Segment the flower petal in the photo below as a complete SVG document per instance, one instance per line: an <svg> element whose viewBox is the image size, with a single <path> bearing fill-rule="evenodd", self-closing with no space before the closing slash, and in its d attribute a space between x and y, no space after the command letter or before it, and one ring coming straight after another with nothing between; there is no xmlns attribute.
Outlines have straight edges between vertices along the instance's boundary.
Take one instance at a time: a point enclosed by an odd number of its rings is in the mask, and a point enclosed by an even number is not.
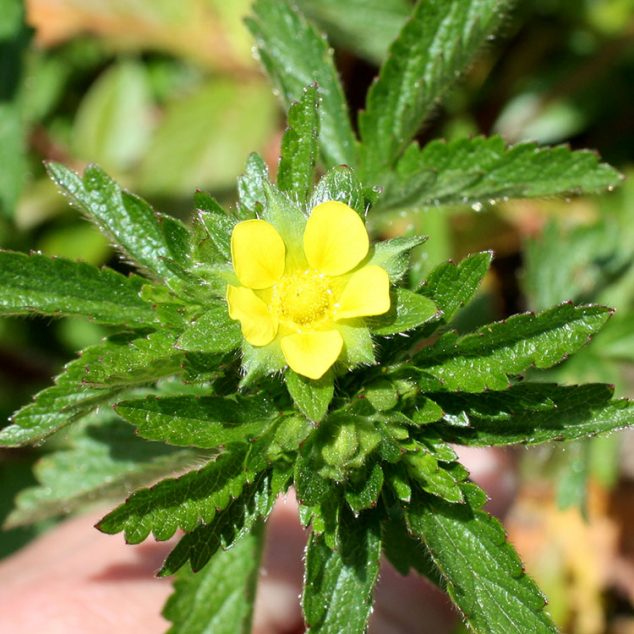
<svg viewBox="0 0 634 634"><path fill-rule="evenodd" d="M335 306L334 316L336 320L384 314L390 309L389 276L384 269L376 265L368 265L353 273L350 277Z"/></svg>
<svg viewBox="0 0 634 634"><path fill-rule="evenodd" d="M342 335L336 330L329 331L316 331L289 335L281 339L281 348L288 365L297 373L312 379L320 379L330 367L335 363L342 349L343 343Z"/></svg>
<svg viewBox="0 0 634 634"><path fill-rule="evenodd" d="M312 211L306 225L303 241L305 255L310 266L314 269L327 275L334 276L341 275L350 271L367 255L369 247L369 238L363 221L357 213L349 206L337 201L329 201L317 205Z"/></svg>
<svg viewBox="0 0 634 634"><path fill-rule="evenodd" d="M247 342L254 346L263 346L269 344L276 336L278 327L277 320L271 315L265 302L261 299L250 289L243 287L237 287L229 285L227 289L227 299L230 319L240 320L242 333Z"/></svg>
<svg viewBox="0 0 634 634"><path fill-rule="evenodd" d="M234 270L242 285L254 289L264 289L270 287L281 278L284 272L286 247L280 235L272 225L262 220L256 219L240 222L234 227L231 238L231 253Z"/></svg>

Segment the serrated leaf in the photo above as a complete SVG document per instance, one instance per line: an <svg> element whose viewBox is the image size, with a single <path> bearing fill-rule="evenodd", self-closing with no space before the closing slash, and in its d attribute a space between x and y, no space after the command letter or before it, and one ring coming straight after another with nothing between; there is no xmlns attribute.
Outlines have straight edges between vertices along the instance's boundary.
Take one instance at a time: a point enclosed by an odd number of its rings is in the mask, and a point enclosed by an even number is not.
<svg viewBox="0 0 634 634"><path fill-rule="evenodd" d="M228 549L255 526L262 519L266 519L272 510L276 497L286 489L288 477L275 478L270 473L262 472L252 482L245 485L240 496L235 499L220 513L216 514L212 522L200 526L184 536L170 553L158 574L160 576L172 575L189 561L192 570L196 572L200 570L222 549Z"/></svg>
<svg viewBox="0 0 634 634"><path fill-rule="evenodd" d="M468 427L439 427L443 437L450 442L474 446L505 445L521 443L536 444L551 441L570 440L617 430L634 424L634 403L625 399L611 400L613 390L610 385L592 384L565 387L552 384L527 384L514 386L506 391L479 395L477 401L469 394L454 394L451 400L444 394L439 394L437 399L447 411L454 414L463 413L468 421Z"/></svg>
<svg viewBox="0 0 634 634"><path fill-rule="evenodd" d="M442 312L440 319L442 323L449 323L460 308L464 306L473 296L489 268L493 255L491 251L487 251L467 256L457 264L451 262L443 263L432 270L419 292L433 300Z"/></svg>
<svg viewBox="0 0 634 634"><path fill-rule="evenodd" d="M107 340L80 352L80 357L66 365L63 372L56 378L54 386L44 389L35 396L33 402L20 409L12 418L12 424L0 430L0 444L7 446L18 446L40 442L47 437L92 411L100 405L112 400L123 388L148 381L149 377L139 369L139 362L143 370L145 356L142 350L135 351L127 346L132 339L122 337L115 339ZM113 369L113 364L119 374L118 380L106 387L95 387L86 385L87 368L95 374L104 375ZM159 378L166 369L170 374L173 369L160 363L150 367L152 377ZM152 340L163 341L166 336L162 331L152 334ZM117 362L97 371L96 369L105 359ZM127 374L128 370L137 370L131 374Z"/></svg>
<svg viewBox="0 0 634 634"><path fill-rule="evenodd" d="M471 491L476 485L464 485L466 504L450 504L432 496L421 494L416 495L407 513L407 521L411 532L426 545L447 586L447 590L474 632L485 634L508 634L512 632L538 634L554 634L558 631L544 611L545 599L531 579L524 572L520 559L510 544L506 541L504 531L498 520L480 510L483 495L479 492L477 501Z"/></svg>
<svg viewBox="0 0 634 634"><path fill-rule="evenodd" d="M412 15L390 48L388 56L381 69L379 77L368 93L365 111L360 114L359 124L364 151L363 157L364 175L372 181L400 155L441 98L471 62L488 37L497 29L510 2L506 0L419 0Z"/></svg>
<svg viewBox="0 0 634 634"><path fill-rule="evenodd" d="M396 283L404 276L408 269L409 263L409 251L425 242L427 238L424 236L412 236L408 237L401 237L379 242L374 245L374 249L368 264L378 265L384 269L388 273L391 283Z"/></svg>
<svg viewBox="0 0 634 634"><path fill-rule="evenodd" d="M599 161L599 157L591 151L572 151L567 146L541 147L534 143L522 143L508 147L500 136L461 139L447 143L441 140L433 141L420 150L415 146L410 147L397 166L396 170L385 183L385 194L381 201L383 207L424 206L475 204L511 198L525 198L588 193L594 193L615 187L623 178L613 167Z"/></svg>
<svg viewBox="0 0 634 634"><path fill-rule="evenodd" d="M228 314L227 305L223 303L212 307L204 313L196 320L190 324L176 342L176 348L187 351L217 354L223 354L239 348L243 339L240 328L239 322L231 319Z"/></svg>
<svg viewBox="0 0 634 634"><path fill-rule="evenodd" d="M273 406L261 396L253 397L236 396L235 398L184 396L165 397L161 398L151 396L144 399L124 401L116 405L116 411L126 420L136 426L137 434L146 439L183 447L214 448L234 442L244 442L262 435L277 414Z"/></svg>
<svg viewBox="0 0 634 634"><path fill-rule="evenodd" d="M187 246L189 239L189 233L186 227L177 220L168 216L158 214L142 199L123 190L97 166L89 166L85 169L83 178L63 165L51 162L46 165L51 177L73 203L77 204L80 208L109 238L113 240L122 253L141 269L159 278L171 278L173 274L166 262L167 258L186 265L188 258Z"/></svg>
<svg viewBox="0 0 634 634"><path fill-rule="evenodd" d="M324 535L310 534L306 552L306 567L302 603L308 633L316 634L365 633L372 606L372 592L378 576L381 550L380 532L375 517L367 511L360 518L353 518L351 512L342 508L338 533L339 542L337 550L333 550L326 544Z"/></svg>
<svg viewBox="0 0 634 634"><path fill-rule="evenodd" d="M314 172L319 152L319 103L318 88L315 84L304 89L301 100L290 106L288 113L288 127L284 134L282 141L281 154L277 177L277 185L283 191L289 194L301 204L305 203L313 186Z"/></svg>
<svg viewBox="0 0 634 634"><path fill-rule="evenodd" d="M166 634L207 634L211 632L215 634L248 634L251 630L251 619L264 536L262 526L258 524L234 543L233 547L227 550L219 549L209 563L196 573L186 569L180 569L174 582L174 591L167 601L162 612L163 616L173 624Z"/></svg>
<svg viewBox="0 0 634 634"><path fill-rule="evenodd" d="M183 358L183 353L175 349L176 335L166 330L161 330L145 336L119 342L113 339L100 352L97 348L89 354L82 352L83 370L82 383L91 387L121 387L151 382L159 378L179 372Z"/></svg>
<svg viewBox="0 0 634 634"><path fill-rule="evenodd" d="M139 295L145 281L135 276L126 277L110 269L99 269L87 264L35 254L29 255L19 253L0 251L0 314L11 315L34 313L56 316L81 315L100 323L136 327L155 327L160 320L150 304L142 300Z"/></svg>
<svg viewBox="0 0 634 634"><path fill-rule="evenodd" d="M135 544L144 541L151 532L158 541L168 540L179 528L189 533L202 524L209 524L217 514L241 494L246 483L253 480L255 474L251 469L253 463L260 464L252 455L253 446L237 445L199 470L191 471L178 478L163 480L151 488L138 490L129 497L127 501L105 516L96 526L103 532L113 534L123 531L127 543Z"/></svg>
<svg viewBox="0 0 634 634"><path fill-rule="evenodd" d="M244 172L238 179L238 192L239 198L238 215L241 220L253 218L260 209L266 202L266 185L270 184L268 169L263 159L257 153L252 153L248 157Z"/></svg>
<svg viewBox="0 0 634 634"><path fill-rule="evenodd" d="M205 264L226 263L231 259L230 241L232 230L236 223L236 218L228 214L211 195L203 192L195 192L194 201L197 211L193 220L193 230L195 234L194 245L194 259Z"/></svg>
<svg viewBox="0 0 634 634"><path fill-rule="evenodd" d="M314 83L318 85L321 102L320 113L320 141L322 154L327 167L340 164L355 166L357 143L351 125L342 87L332 60L332 52L324 38L295 10L284 0L256 0L252 8L253 17L247 19L247 26L256 40L260 60L280 92L282 98L287 106L294 101L299 101L305 86Z"/></svg>
<svg viewBox="0 0 634 634"><path fill-rule="evenodd" d="M435 303L429 298L403 288L398 287L391 292L391 303L389 311L383 315L366 319L366 324L374 335L393 335L411 330L440 316L441 315Z"/></svg>
<svg viewBox="0 0 634 634"><path fill-rule="evenodd" d="M285 374L285 383L294 402L303 414L312 421L319 422L326 415L329 406L334 394L334 376L332 372L328 372L318 380L313 380L303 377L288 369Z"/></svg>
<svg viewBox="0 0 634 634"><path fill-rule="evenodd" d="M416 363L429 378L422 378L422 384L437 385L431 388L473 392L481 392L487 389L503 389L509 386L509 376L521 373L531 366L547 368L557 363L587 343L590 337L604 325L611 313L610 309L599 306L574 306L570 304L564 304L538 314L526 313L513 316L506 320L484 326L474 333L459 337L453 332L445 334L433 345L424 349L415 356Z"/></svg>
<svg viewBox="0 0 634 634"><path fill-rule="evenodd" d="M69 447L44 456L35 464L34 471L39 484L20 493L16 500L16 508L7 519L6 526L17 526L34 523L60 514L74 511L93 501L121 497L135 487L147 484L159 477L167 475L197 462L201 457L192 451L172 449L156 443L145 442L136 437L129 425L118 419L109 411L89 416L82 425L71 433Z"/></svg>

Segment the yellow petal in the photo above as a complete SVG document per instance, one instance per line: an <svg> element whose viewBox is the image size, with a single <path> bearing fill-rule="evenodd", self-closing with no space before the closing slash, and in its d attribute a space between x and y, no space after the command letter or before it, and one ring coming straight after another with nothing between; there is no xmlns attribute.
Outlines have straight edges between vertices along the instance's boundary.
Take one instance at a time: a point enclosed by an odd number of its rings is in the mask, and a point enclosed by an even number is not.
<svg viewBox="0 0 634 634"><path fill-rule="evenodd" d="M257 219L240 222L234 227L231 238L231 253L234 270L241 284L251 289L263 289L271 287L283 275L285 266L285 245L280 235L272 225L262 220Z"/></svg>
<svg viewBox="0 0 634 634"><path fill-rule="evenodd" d="M254 346L263 346L269 344L276 336L278 327L276 319L271 315L265 302L261 299L250 289L243 287L227 286L227 300L231 319L240 321L242 333L247 342Z"/></svg>
<svg viewBox="0 0 634 634"><path fill-rule="evenodd" d="M375 265L368 265L352 274L335 305L335 319L344 319L384 314L390 309L389 276L383 268Z"/></svg>
<svg viewBox="0 0 634 634"><path fill-rule="evenodd" d="M306 225L303 241L305 255L310 266L320 272L332 276L336 276L349 272L367 255L369 247L369 238L363 222L359 215L349 206L337 201L329 201L317 205L312 211Z"/></svg>
<svg viewBox="0 0 634 634"><path fill-rule="evenodd" d="M281 346L283 354L290 368L297 373L312 379L320 379L338 358L343 346L343 339L337 330L330 331L316 331L289 335L281 339Z"/></svg>

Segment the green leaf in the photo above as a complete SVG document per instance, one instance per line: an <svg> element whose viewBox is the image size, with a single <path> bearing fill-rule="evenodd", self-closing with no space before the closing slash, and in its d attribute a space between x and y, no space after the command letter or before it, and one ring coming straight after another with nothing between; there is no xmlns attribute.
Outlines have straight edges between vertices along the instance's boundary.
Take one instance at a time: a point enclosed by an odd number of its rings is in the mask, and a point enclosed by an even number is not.
<svg viewBox="0 0 634 634"><path fill-rule="evenodd" d="M204 192L197 192L194 196L194 202L197 212L193 219L193 230L195 235L194 252L194 258L200 262L207 264L226 263L231 260L230 240L233 229L236 223L236 218L227 213L212 196Z"/></svg>
<svg viewBox="0 0 634 634"><path fill-rule="evenodd" d="M82 315L100 323L138 327L155 327L159 320L151 304L138 297L145 280L135 276L126 277L110 269L98 269L87 264L43 256L0 251L0 313L8 315L35 313L57 316Z"/></svg>
<svg viewBox="0 0 634 634"><path fill-rule="evenodd" d="M326 414L329 406L334 394L334 377L332 372L327 372L323 377L318 380L313 380L303 377L288 369L285 374L285 383L294 402L303 414L312 421L317 422L321 421Z"/></svg>
<svg viewBox="0 0 634 634"><path fill-rule="evenodd" d="M288 127L282 140L281 157L278 169L277 182L278 187L300 203L305 203L313 187L315 165L318 157L319 147L319 104L318 87L315 85L306 87L300 101L290 106L288 114Z"/></svg>
<svg viewBox="0 0 634 634"><path fill-rule="evenodd" d="M410 251L424 242L428 239L424 236L412 236L410 237L401 237L379 242L374 245L373 252L367 264L377 265L386 270L390 278L391 283L396 283L404 276L409 267Z"/></svg>
<svg viewBox="0 0 634 634"><path fill-rule="evenodd" d="M162 111L162 116L140 167L139 186L143 191L166 198L187 196L197 187L220 191L231 190L250 151L264 149L277 126L277 105L269 86L263 81L249 81L235 73L225 72L210 75L202 74L175 98L170 99ZM242 11L246 12L248 7L242 4ZM214 29L222 27L216 22ZM204 28L199 24L194 28Z"/></svg>
<svg viewBox="0 0 634 634"><path fill-rule="evenodd" d="M245 220L255 217L255 215L266 203L266 189L270 184L268 169L263 159L257 153L251 153L247 160L244 172L238 179L239 208L238 209L240 219Z"/></svg>
<svg viewBox="0 0 634 634"><path fill-rule="evenodd" d="M403 288L395 288L391 294L391 306L387 313L378 317L366 318L366 324L374 335L392 335L408 331L441 316L436 304L429 298Z"/></svg>
<svg viewBox="0 0 634 634"><path fill-rule="evenodd" d="M246 483L253 480L255 474L250 468L252 446L240 445L223 454L199 470L191 471L178 478L163 480L151 488L137 490L126 501L103 518L97 526L103 533L114 534L123 530L127 544L136 544L145 540L151 532L158 541L168 540L179 528L189 533L202 524L209 524L215 516L241 494Z"/></svg>
<svg viewBox="0 0 634 634"><path fill-rule="evenodd" d="M521 443L536 444L551 441L570 440L617 430L634 424L634 403L626 399L612 400L613 387L601 384L563 387L552 384L528 384L516 385L505 391L477 395L461 394L436 394L432 395L445 410L447 415L463 414L469 426L457 427L438 426L443 438L451 442L473 446L506 445Z"/></svg>
<svg viewBox="0 0 634 634"><path fill-rule="evenodd" d="M398 403L399 395L394 384L390 381L385 379L379 379L366 387L364 394L365 397L373 408L378 411L388 411L394 408Z"/></svg>
<svg viewBox="0 0 634 634"><path fill-rule="evenodd" d="M381 69L379 77L368 93L365 111L360 114L359 124L364 151L363 158L364 176L372 181L401 154L445 93L472 61L479 49L498 27L510 2L506 0L419 0L410 19L392 45L387 59Z"/></svg>
<svg viewBox="0 0 634 634"><path fill-rule="evenodd" d="M319 88L320 103L320 139L322 154L327 167L344 164L354 167L356 162L356 139L352 129L343 90L332 59L332 51L323 37L295 10L284 0L256 0L252 8L253 17L246 20L247 26L255 38L261 62L277 87L287 107L294 101L300 101L305 86L316 83Z"/></svg>
<svg viewBox="0 0 634 634"><path fill-rule="evenodd" d="M447 590L473 631L484 634L508 634L512 632L529 632L536 634L555 634L557 630L544 611L545 599L531 579L524 573L522 563L511 545L506 541L504 531L498 520L481 511L480 507L486 498L474 485L463 485L467 504L449 504L435 497L423 494L416 495L407 513L408 525L413 534L426 545L447 586Z"/></svg>
<svg viewBox="0 0 634 634"><path fill-rule="evenodd" d="M335 552L326 544L324 535L311 534L307 545L305 581L302 603L308 632L315 634L365 633L372 606L372 592L378 576L381 550L380 532L374 516L368 511L356 519L344 508L341 512L338 530L339 544Z"/></svg>
<svg viewBox="0 0 634 634"><path fill-rule="evenodd" d="M464 306L473 296L489 268L493 255L489 250L481 253L469 255L457 264L451 262L443 263L432 270L419 292L433 300L442 312L441 321L446 324L450 322L460 308Z"/></svg>
<svg viewBox="0 0 634 634"><path fill-rule="evenodd" d="M114 339L101 350L101 354L90 353L87 357L86 352L82 353L83 369L82 383L94 387L122 387L152 382L159 378L180 372L183 359L183 353L175 349L176 335L166 330L161 330L144 337L121 341Z"/></svg>
<svg viewBox="0 0 634 634"><path fill-rule="evenodd" d="M351 509L355 513L375 507L382 489L384 481L384 474L380 464L375 462L371 467L363 472L356 478L350 480L346 483L345 498Z"/></svg>
<svg viewBox="0 0 634 634"><path fill-rule="evenodd" d="M422 450L406 454L403 459L407 467L409 473L412 480L418 483L421 488L431 494L439 497L451 503L463 503L464 499L459 485L459 481L443 466L438 461L432 454Z"/></svg>
<svg viewBox="0 0 634 634"><path fill-rule="evenodd" d="M229 317L226 303L214 306L201 315L198 319L188 326L185 332L176 342L176 347L181 350L217 354L223 354L239 348L242 341L242 336L239 323Z"/></svg>
<svg viewBox="0 0 634 634"><path fill-rule="evenodd" d="M102 404L112 400L122 389L136 385L147 383L180 370L178 351L173 349L174 336L160 330L145 338L117 337L83 350L80 357L66 365L63 373L56 378L56 384L38 393L32 402L14 414L11 425L0 430L0 445L15 446L37 443L90 412Z"/></svg>
<svg viewBox="0 0 634 634"><path fill-rule="evenodd" d="M460 337L454 332L447 333L433 345L423 349L415 358L416 363L430 379L423 377L423 385L429 384L432 389L442 389L472 392L480 392L490 389L499 390L509 386L509 376L519 374L533 365L538 368L549 368L587 343L590 337L602 327L611 314L611 310L600 306L574 306L570 304L563 304L538 314L528 313L516 315L506 320L487 325L473 333Z"/></svg>
<svg viewBox="0 0 634 634"><path fill-rule="evenodd" d="M185 396L164 397L160 398L153 396L142 399L124 401L116 405L116 411L126 420L136 426L136 433L143 438L183 447L196 447L206 449L215 448L235 442L244 442L262 435L271 421L277 416L277 410L260 395L256 397L237 396L233 398Z"/></svg>
<svg viewBox="0 0 634 634"><path fill-rule="evenodd" d="M111 65L98 77L85 94L76 113L72 133L72 141L73 149L78 158L103 165L106 169L118 172L129 169L143 156L150 139L152 123L151 111L153 106L147 74L144 65L133 61L125 61Z"/></svg>
<svg viewBox="0 0 634 634"><path fill-rule="evenodd" d="M201 525L183 537L168 556L157 576L165 576L173 574L189 561L192 570L196 572L200 570L223 549L228 549L242 537L253 529L261 519L266 519L272 510L278 495L285 490L288 478L274 478L270 473L264 472L254 478L253 482L245 485L240 496L235 498L222 512L217 514L210 523Z"/></svg>
<svg viewBox="0 0 634 634"><path fill-rule="evenodd" d="M432 141L421 150L413 144L398 164L396 170L385 183L385 194L380 203L384 208L408 206L430 206L468 204L478 207L484 202L493 202L510 198L525 198L600 192L618 185L623 178L615 169L604 163L600 163L597 155L590 151L572 151L567 146L541 147L534 143L522 143L508 147L500 136L462 139L447 143L441 140Z"/></svg>
<svg viewBox="0 0 634 634"><path fill-rule="evenodd" d="M87 166L83 178L63 165L51 162L46 165L51 177L67 196L71 202L77 205L116 244L123 254L143 270L159 278L171 278L173 274L167 262L168 259L186 265L189 257L187 250L189 235L187 228L175 219L165 215L158 214L142 199L123 190L97 166Z"/></svg>
<svg viewBox="0 0 634 634"><path fill-rule="evenodd" d="M20 493L16 500L16 507L7 520L7 526L17 526L29 524L61 514L74 511L93 501L122 497L132 488L148 484L156 479L196 463L201 457L192 451L174 449L141 440L135 436L131 427L107 411L93 415L70 433L70 446L46 455L35 464L34 471L39 484Z"/></svg>
<svg viewBox="0 0 634 634"><path fill-rule="evenodd" d="M343 2L336 0L299 0L297 3L301 10L329 34L337 44L346 49L356 52L370 61L379 64L387 53L388 47L398 34L411 11L411 4L406 0L347 0Z"/></svg>
<svg viewBox="0 0 634 634"><path fill-rule="evenodd" d="M253 529L235 542L232 548L225 550L220 549L203 569L195 573L187 569L181 569L175 577L173 594L169 597L162 612L163 616L173 624L166 634L207 634L211 632L215 634L248 634L251 630L251 620L264 537L262 524L257 524Z"/></svg>

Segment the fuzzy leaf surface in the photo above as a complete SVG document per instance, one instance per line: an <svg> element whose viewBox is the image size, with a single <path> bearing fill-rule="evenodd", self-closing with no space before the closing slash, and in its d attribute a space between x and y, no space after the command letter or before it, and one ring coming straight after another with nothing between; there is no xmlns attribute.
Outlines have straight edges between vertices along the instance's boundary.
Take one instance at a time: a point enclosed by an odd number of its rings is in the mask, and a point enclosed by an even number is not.
<svg viewBox="0 0 634 634"><path fill-rule="evenodd" d="M187 229L180 221L165 215L158 214L142 199L121 189L103 170L93 165L86 167L83 178L71 170L58 163L49 163L47 167L51 177L67 196L71 202L77 205L118 247L127 258L141 269L160 279L173 277L173 274L166 260L173 260L180 264L187 264L189 256L188 250L189 234Z"/></svg>
<svg viewBox="0 0 634 634"><path fill-rule="evenodd" d="M419 0L411 16L390 48L389 54L368 94L365 111L361 113L359 124L364 150L364 176L372 180L397 159L450 86L472 61L480 48L499 25L510 2L506 0Z"/></svg>
<svg viewBox="0 0 634 634"><path fill-rule="evenodd" d="M322 154L327 167L343 164L353 167L356 163L356 140L350 121L347 106L340 81L332 59L332 51L323 37L285 0L256 0L252 7L253 17L247 19L247 26L255 38L261 62L280 92L282 98L287 106L294 101L300 101L305 86L315 83L319 86L320 106L320 139Z"/></svg>
<svg viewBox="0 0 634 634"><path fill-rule="evenodd" d="M163 616L173 624L166 634L207 634L211 632L215 634L248 634L251 630L252 606L255 596L261 554L263 543L263 531L261 525L236 541L232 548L225 550L220 549L203 569L195 573L186 567L179 571L174 582L174 591L163 608Z"/></svg>
<svg viewBox="0 0 634 634"><path fill-rule="evenodd" d="M440 317L440 313L435 303L427 297L408 290L404 288L397 288L392 292L390 310L384 315L367 319L365 320L373 335L391 335L411 330L427 322Z"/></svg>
<svg viewBox="0 0 634 634"><path fill-rule="evenodd" d="M244 444L235 446L200 469L191 471L180 477L164 480L150 488L138 490L129 497L127 501L108 514L99 522L98 527L101 531L111 534L123 531L127 543L140 543L152 532L158 541L168 540L179 528L189 533L202 524L209 524L217 514L241 494L244 487L264 465L260 454L262 448Z"/></svg>
<svg viewBox="0 0 634 634"><path fill-rule="evenodd" d="M285 374L285 383L294 402L303 414L312 421L318 422L326 415L329 406L334 394L334 377L332 372L328 372L318 380L309 380L297 374L289 369Z"/></svg>
<svg viewBox="0 0 634 634"><path fill-rule="evenodd" d="M415 145L410 146L385 184L385 193L382 203L385 207L472 204L511 198L526 198L599 192L615 187L622 179L621 175L609 165L601 162L596 154L588 150L574 151L565 146L541 147L531 141L508 147L500 136L458 139L448 143L441 140L432 141L421 150Z"/></svg>
<svg viewBox="0 0 634 634"><path fill-rule="evenodd" d="M288 127L282 138L281 157L278 169L277 184L279 188L301 203L305 203L313 186L314 172L319 153L319 101L318 88L315 84L306 88L300 101L290 106L288 113Z"/></svg>
<svg viewBox="0 0 634 634"><path fill-rule="evenodd" d="M489 268L493 256L492 252L488 251L470 255L457 264L450 262L441 264L433 269L419 292L433 300L442 312L441 321L446 324L450 322L460 308L464 306L473 296Z"/></svg>
<svg viewBox="0 0 634 634"><path fill-rule="evenodd" d="M124 401L116 405L116 412L126 420L136 426L136 433L143 438L183 447L214 448L234 442L244 442L261 435L277 414L276 410L259 394L255 397L246 397L238 396L234 399L217 397L176 396L159 398L152 396L142 399Z"/></svg>
<svg viewBox="0 0 634 634"><path fill-rule="evenodd" d="M16 498L16 507L7 520L7 526L18 526L37 522L59 514L73 511L92 501L122 497L134 487L145 485L160 477L195 463L200 458L193 451L169 448L157 443L148 443L135 436L131 427L108 411L104 414L91 415L79 429L73 431L70 440L70 446L46 455L37 462L34 469L39 485L25 490Z"/></svg>
<svg viewBox="0 0 634 634"><path fill-rule="evenodd" d="M302 602L308 632L315 634L337 634L344 632L351 634L364 634L371 611L373 589L378 576L381 550L381 543L379 527L371 513L367 512L355 519L350 512L342 509L338 530L339 542L337 550L332 550L326 543L326 537L313 532L309 538L306 553L306 564L304 590Z"/></svg>
<svg viewBox="0 0 634 634"><path fill-rule="evenodd" d="M126 277L108 268L99 269L88 264L44 256L0 251L0 314L11 315L34 313L54 316L77 315L85 316L99 323L135 327L155 327L159 320L151 305L138 297L145 280L135 276Z"/></svg>
<svg viewBox="0 0 634 634"><path fill-rule="evenodd" d="M176 343L176 347L182 350L218 354L226 353L239 347L242 340L242 336L239 323L229 318L226 305L220 304L210 308L187 328Z"/></svg>
<svg viewBox="0 0 634 634"><path fill-rule="evenodd" d="M266 519L271 512L277 496L285 490L286 482L285 478L273 478L269 472L262 472L254 478L253 482L245 485L240 496L233 500L222 512L217 514L210 523L201 525L183 537L168 556L162 568L159 572L159 577L173 574L188 562L195 573L200 570L223 549L229 548L244 535L253 529L261 519Z"/></svg>
<svg viewBox="0 0 634 634"><path fill-rule="evenodd" d="M611 400L613 390L610 385L592 384L565 387L552 384L527 383L516 385L505 391L478 395L477 399L471 394L439 394L433 396L445 411L446 415L464 415L469 426L459 427L442 425L439 429L444 439L454 443L477 446L524 444L536 444L551 441L573 440L579 438L617 430L634 424L634 402L625 399Z"/></svg>
<svg viewBox="0 0 634 634"><path fill-rule="evenodd" d="M434 344L418 353L415 358L417 366L433 379L422 378L422 382L441 389L474 392L503 389L509 386L509 376L521 373L531 366L547 368L557 363L587 343L590 337L602 327L611 314L611 310L600 306L574 306L570 304L564 304L538 314L527 313L516 315L506 320L487 325L473 333L460 337L454 332L447 333Z"/></svg>
<svg viewBox="0 0 634 634"><path fill-rule="evenodd" d="M545 600L536 585L524 572L522 564L514 549L506 540L505 533L499 521L479 509L486 498L474 485L463 485L467 504L449 504L437 498L423 494L416 494L407 513L407 520L411 532L426 545L447 586L447 590L474 632L485 634L508 634L513 633L556 634L557 630L544 610Z"/></svg>

